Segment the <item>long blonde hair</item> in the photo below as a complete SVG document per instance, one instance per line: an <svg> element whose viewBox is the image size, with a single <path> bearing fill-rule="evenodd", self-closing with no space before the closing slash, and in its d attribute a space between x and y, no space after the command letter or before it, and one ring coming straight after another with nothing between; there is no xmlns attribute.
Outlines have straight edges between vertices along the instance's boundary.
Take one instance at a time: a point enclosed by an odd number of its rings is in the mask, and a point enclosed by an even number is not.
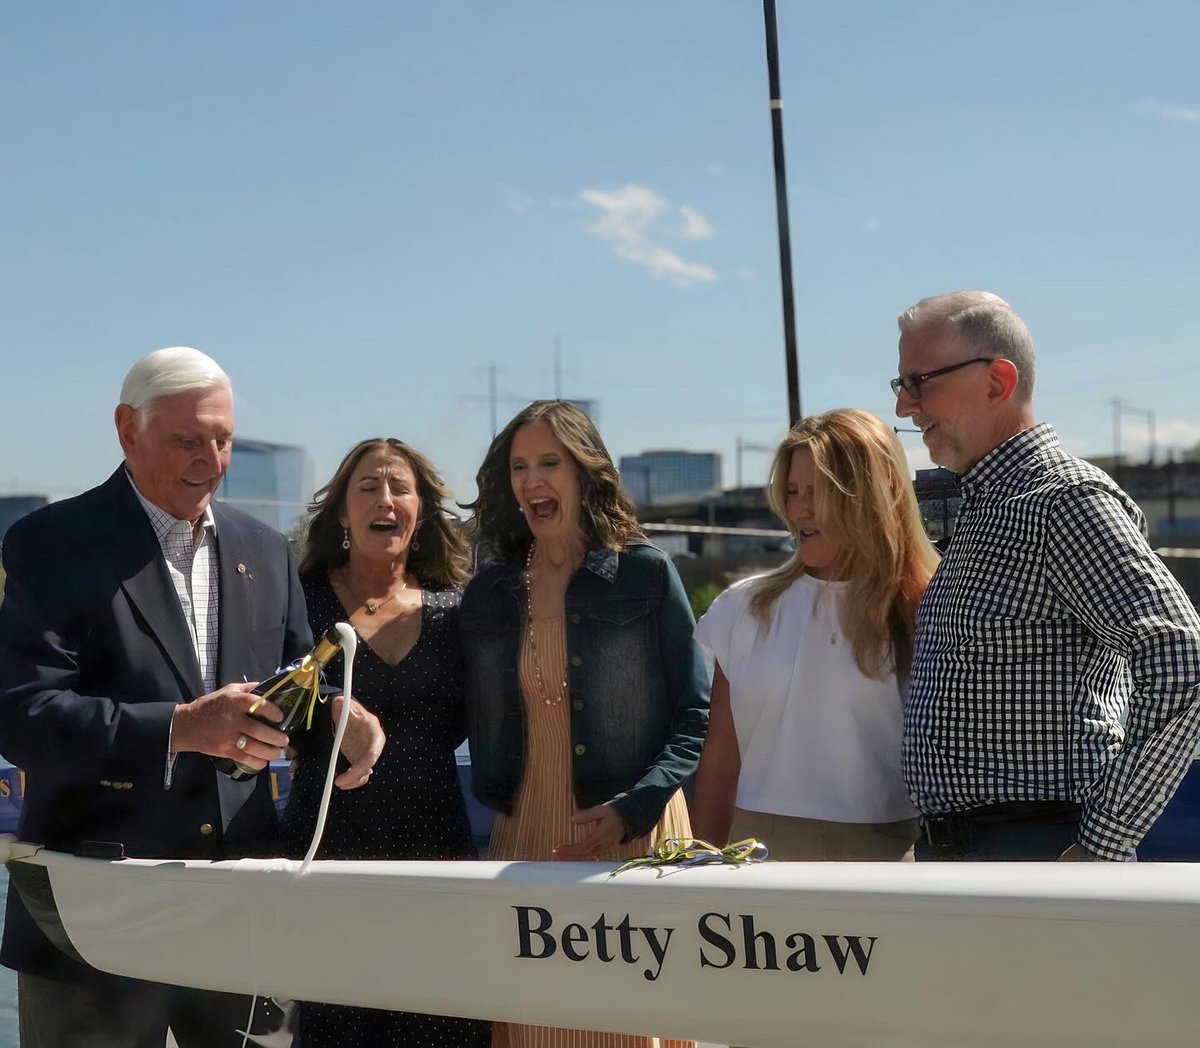
<svg viewBox="0 0 1200 1048"><path fill-rule="evenodd" d="M801 420L788 433L774 455L767 493L771 508L790 529L787 513L787 485L792 456L797 449L811 450L818 475L813 498L815 516L821 530L841 548L837 567L849 584L840 611L840 622L860 670L869 677L882 678L893 666L902 677L911 669L916 606L936 566L937 555L925 534L903 450L894 432L880 418L859 409L840 409ZM798 549L787 562L758 581L749 605L753 614L765 627L776 599L807 571Z"/></svg>

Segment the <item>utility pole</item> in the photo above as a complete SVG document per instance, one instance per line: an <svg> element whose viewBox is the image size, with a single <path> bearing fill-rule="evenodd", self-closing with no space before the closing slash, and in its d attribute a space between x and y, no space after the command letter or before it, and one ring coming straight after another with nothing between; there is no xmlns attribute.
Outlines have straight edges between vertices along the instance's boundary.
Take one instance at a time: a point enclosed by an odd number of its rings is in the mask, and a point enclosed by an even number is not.
<svg viewBox="0 0 1200 1048"><path fill-rule="evenodd" d="M498 408L501 403L507 403L528 404L533 398L502 394L498 392L498 379L501 368L495 363L490 363L486 365L480 365L475 369L476 373L486 368L488 387L486 394L472 395L464 395L458 399L477 404L488 403L489 415L492 439L496 435L499 429L498 420Z"/></svg>
<svg viewBox="0 0 1200 1048"><path fill-rule="evenodd" d="M788 429L801 418L798 360L795 325L795 315L783 132L776 9L775 0L764 0L763 4L772 128L777 218L788 396Z"/></svg>
<svg viewBox="0 0 1200 1048"><path fill-rule="evenodd" d="M1114 398L1112 402L1113 408L1113 477L1120 484L1121 454L1121 420L1123 415L1132 414L1146 419L1148 428L1148 449L1147 458L1149 466L1154 467L1156 460L1156 417L1153 409L1142 409L1128 406L1121 398Z"/></svg>
<svg viewBox="0 0 1200 1048"><path fill-rule="evenodd" d="M1176 488L1175 484L1176 472L1174 448L1168 447L1167 451L1166 472L1167 501L1168 517L1171 533L1175 535L1177 522L1176 515Z"/></svg>
<svg viewBox="0 0 1200 1048"><path fill-rule="evenodd" d="M736 439L736 486L739 492L743 486L743 452L748 451L768 453L773 453L776 449L771 446L753 443L743 440L739 435Z"/></svg>
<svg viewBox="0 0 1200 1048"><path fill-rule="evenodd" d="M1120 465L1121 443L1121 402L1120 398L1114 398L1112 402L1113 408L1113 454L1114 478Z"/></svg>
<svg viewBox="0 0 1200 1048"><path fill-rule="evenodd" d="M496 365L493 363L488 365L489 381L489 396L491 431L493 439L498 432L497 417L496 369Z"/></svg>

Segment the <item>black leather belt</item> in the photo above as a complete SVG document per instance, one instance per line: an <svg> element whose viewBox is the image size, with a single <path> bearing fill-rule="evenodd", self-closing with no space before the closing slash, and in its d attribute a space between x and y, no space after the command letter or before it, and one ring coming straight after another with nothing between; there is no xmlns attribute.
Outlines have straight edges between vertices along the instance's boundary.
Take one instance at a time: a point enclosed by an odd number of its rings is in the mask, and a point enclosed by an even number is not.
<svg viewBox="0 0 1200 1048"><path fill-rule="evenodd" d="M1083 809L1078 803L1067 801L1012 801L993 804L952 814L922 816L921 833L931 845L953 846L968 842L974 833L992 826L1007 824L1033 825L1062 822L1080 818Z"/></svg>

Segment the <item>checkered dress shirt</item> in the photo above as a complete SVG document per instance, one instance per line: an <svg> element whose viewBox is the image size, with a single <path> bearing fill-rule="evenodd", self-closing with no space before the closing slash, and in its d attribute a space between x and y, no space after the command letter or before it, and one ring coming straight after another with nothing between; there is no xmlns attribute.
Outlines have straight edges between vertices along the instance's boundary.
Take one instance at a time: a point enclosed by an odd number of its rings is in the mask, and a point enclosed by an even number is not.
<svg viewBox="0 0 1200 1048"><path fill-rule="evenodd" d="M130 483L151 524L192 638L205 694L215 690L218 647L219 582L215 540L215 520L209 505L200 519L201 531L197 537L190 522L175 518L144 497L127 473ZM225 826L244 800L242 788L234 790L219 778L218 789ZM177 753L167 752L164 774L164 788L170 790Z"/></svg>
<svg viewBox="0 0 1200 1048"><path fill-rule="evenodd" d="M135 491L148 517L163 554L167 569L189 628L198 662L205 693L215 691L218 649L219 582L215 540L215 521L209 505L200 519L201 529L197 536L190 522L175 518L142 496L135 486Z"/></svg>
<svg viewBox="0 0 1200 1048"><path fill-rule="evenodd" d="M952 542L919 607L910 697L905 712L904 772L913 800L926 814L946 814L1005 801L1073 800L1083 807L1080 843L1110 860L1127 858L1162 811L1192 760L1200 733L1200 621L1189 599L1145 541L1143 516L1133 501L1102 471L1062 451L1052 427L1042 424L1015 436L985 457L962 478L963 498Z"/></svg>

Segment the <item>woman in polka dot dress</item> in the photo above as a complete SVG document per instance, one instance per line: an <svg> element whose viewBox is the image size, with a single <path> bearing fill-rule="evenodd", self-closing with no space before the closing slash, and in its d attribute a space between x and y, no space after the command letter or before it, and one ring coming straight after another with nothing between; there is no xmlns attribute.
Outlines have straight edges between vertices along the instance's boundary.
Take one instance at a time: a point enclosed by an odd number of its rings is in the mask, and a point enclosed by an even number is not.
<svg viewBox="0 0 1200 1048"><path fill-rule="evenodd" d="M300 572L315 636L337 621L350 621L360 638L354 676L356 698L380 719L388 740L367 784L358 789L335 790L318 859L476 859L453 753L466 734L458 624L460 592L468 571L467 546L442 513L442 502L449 496L439 475L422 455L396 439L372 439L354 446L331 479L315 496L307 553ZM302 1002L297 1048L413 1048L479 1048L489 1042L489 1024L473 1020ZM300 753L282 831L284 854L301 857L310 845L332 741L332 718L316 717L312 731L293 740Z"/></svg>

